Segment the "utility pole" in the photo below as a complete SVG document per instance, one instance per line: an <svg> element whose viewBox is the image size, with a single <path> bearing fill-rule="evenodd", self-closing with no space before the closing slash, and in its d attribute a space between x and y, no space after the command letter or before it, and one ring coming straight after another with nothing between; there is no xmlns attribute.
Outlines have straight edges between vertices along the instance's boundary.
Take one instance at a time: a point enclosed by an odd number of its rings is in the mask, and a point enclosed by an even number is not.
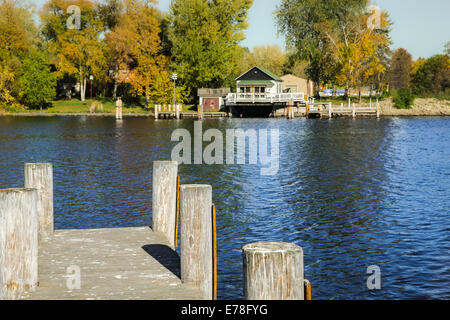
<svg viewBox="0 0 450 320"><path fill-rule="evenodd" d="M90 99L92 102L93 87L92 83L94 78L93 75L90 75L89 80L90 78Z"/></svg>
<svg viewBox="0 0 450 320"><path fill-rule="evenodd" d="M179 76L175 73L173 73L172 76L172 80L174 81L173 96L173 105L175 108L176 102L176 81L178 77Z"/></svg>

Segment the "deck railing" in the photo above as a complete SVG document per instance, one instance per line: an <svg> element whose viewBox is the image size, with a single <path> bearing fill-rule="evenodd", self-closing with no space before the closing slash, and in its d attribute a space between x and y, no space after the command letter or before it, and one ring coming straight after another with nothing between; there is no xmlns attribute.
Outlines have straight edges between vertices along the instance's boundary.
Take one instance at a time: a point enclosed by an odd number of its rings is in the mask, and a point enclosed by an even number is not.
<svg viewBox="0 0 450 320"><path fill-rule="evenodd" d="M237 103L241 102L246 103L277 103L293 101L294 102L306 102L306 97L304 93L284 93L278 94L256 93L229 93L226 98L228 103Z"/></svg>

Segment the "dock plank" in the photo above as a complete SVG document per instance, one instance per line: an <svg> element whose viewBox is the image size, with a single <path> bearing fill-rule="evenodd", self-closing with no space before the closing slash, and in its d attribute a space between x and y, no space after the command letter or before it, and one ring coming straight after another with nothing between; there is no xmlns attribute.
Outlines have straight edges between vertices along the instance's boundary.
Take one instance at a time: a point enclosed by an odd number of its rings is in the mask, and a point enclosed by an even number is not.
<svg viewBox="0 0 450 320"><path fill-rule="evenodd" d="M39 248L39 286L37 291L23 294L23 299L40 300L116 300L120 299L135 300L189 300L202 298L200 290L190 285L182 284L179 276L180 268L178 254L170 248L167 240L162 234L154 232L148 227L141 228L94 229L86 230L57 230L52 238L43 240ZM66 270L72 266L79 266L81 273L81 286L79 290L69 290L66 284L71 275Z"/></svg>

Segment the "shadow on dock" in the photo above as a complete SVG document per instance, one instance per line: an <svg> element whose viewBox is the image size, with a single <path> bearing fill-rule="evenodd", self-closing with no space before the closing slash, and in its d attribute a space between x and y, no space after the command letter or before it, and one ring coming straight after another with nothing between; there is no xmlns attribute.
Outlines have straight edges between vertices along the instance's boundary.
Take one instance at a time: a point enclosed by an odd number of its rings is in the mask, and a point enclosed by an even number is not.
<svg viewBox="0 0 450 320"><path fill-rule="evenodd" d="M142 249L161 264L163 266L179 278L181 278L180 258L174 250L168 246L159 244L150 244L142 246Z"/></svg>

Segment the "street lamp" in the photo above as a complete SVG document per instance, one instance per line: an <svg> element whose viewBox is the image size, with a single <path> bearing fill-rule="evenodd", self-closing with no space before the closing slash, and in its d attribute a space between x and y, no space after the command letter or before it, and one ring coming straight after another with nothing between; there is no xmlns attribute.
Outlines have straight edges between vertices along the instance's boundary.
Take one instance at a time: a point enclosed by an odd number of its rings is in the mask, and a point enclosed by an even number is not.
<svg viewBox="0 0 450 320"><path fill-rule="evenodd" d="M175 73L174 74L173 72L172 77L171 77L174 82L173 97L173 104L175 108L176 100L176 89L175 91L176 87L176 80L178 79L178 75Z"/></svg>
<svg viewBox="0 0 450 320"><path fill-rule="evenodd" d="M93 92L92 87L92 83L94 78L93 75L90 75L89 80L90 78L90 86L91 84L90 93L90 98L92 101L92 90Z"/></svg>

